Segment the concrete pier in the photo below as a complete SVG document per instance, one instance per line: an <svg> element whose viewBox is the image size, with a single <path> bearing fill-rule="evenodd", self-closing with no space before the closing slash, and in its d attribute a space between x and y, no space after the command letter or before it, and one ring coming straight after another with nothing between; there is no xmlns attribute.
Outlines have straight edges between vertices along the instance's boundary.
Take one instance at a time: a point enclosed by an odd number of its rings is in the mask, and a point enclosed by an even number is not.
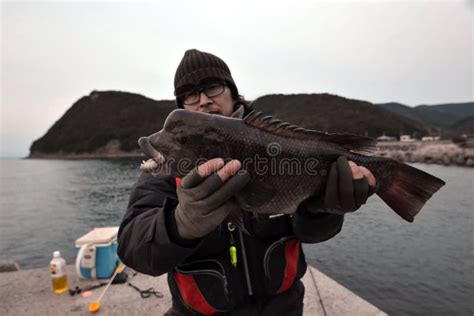
<svg viewBox="0 0 474 316"><path fill-rule="evenodd" d="M80 295L71 296L67 293L60 295L52 294L50 288L49 268L41 268L21 271L0 273L0 315L88 315L88 304L98 298L105 287L92 290L92 297L85 298ZM314 268L309 267L303 279L306 290L304 302L304 314L313 316L344 315L366 315L381 316L386 314L368 302L353 293ZM107 315L162 315L170 307L171 299L166 280L166 275L155 277L139 274L131 278L133 271L127 267L125 271L129 274L129 282L141 289L145 290L152 287L163 294L164 298L158 298L152 295L148 298L141 298L140 293L126 283L111 285L101 302L101 308L98 314ZM68 265L67 269L69 284L69 288L80 287L99 283L96 281L89 281L79 280L74 270L74 265Z"/></svg>

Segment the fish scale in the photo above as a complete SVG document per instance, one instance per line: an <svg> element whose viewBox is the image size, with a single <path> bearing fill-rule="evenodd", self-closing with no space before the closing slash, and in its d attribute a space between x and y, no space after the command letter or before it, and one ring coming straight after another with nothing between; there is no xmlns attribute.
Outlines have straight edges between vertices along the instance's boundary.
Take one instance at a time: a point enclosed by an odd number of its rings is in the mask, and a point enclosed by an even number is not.
<svg viewBox="0 0 474 316"><path fill-rule="evenodd" d="M261 130L257 129L247 129L242 141L237 138L242 135L234 136L230 135L230 142L238 145L231 147L230 157L244 162L253 156L248 153L256 153L264 160L268 161L267 166L269 170L263 174L257 174L255 165L245 169L250 173L252 179L260 178L262 183L266 184L263 188L253 187L260 194L271 195L264 204L256 207L254 203L246 201L245 197L238 197L238 200L244 209L257 213L264 214L272 214L277 210L281 213L291 213L295 212L300 202L313 194L321 194L322 188L321 184L326 182L328 169L332 161L322 158L318 159L319 163L316 171L318 175L311 175L304 172L304 162L311 158L316 159L311 154L316 151L317 144L313 141L302 141L296 142L291 139L271 134L262 134ZM286 169L282 168L283 160L292 161L298 161L298 168L292 168ZM268 153L271 145L278 145L277 147L282 153L273 156ZM331 153L329 156L335 156L331 160L335 160L338 156ZM249 148L249 144L253 144L253 148ZM226 131L233 128L223 128ZM287 175L283 171L290 171ZM305 156L300 153L307 153Z"/></svg>

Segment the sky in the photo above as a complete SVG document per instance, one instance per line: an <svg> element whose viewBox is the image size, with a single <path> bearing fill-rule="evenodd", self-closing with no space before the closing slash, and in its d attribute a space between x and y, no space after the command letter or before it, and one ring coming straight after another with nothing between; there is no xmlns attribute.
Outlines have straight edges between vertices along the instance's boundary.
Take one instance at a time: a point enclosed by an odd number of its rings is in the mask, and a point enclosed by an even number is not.
<svg viewBox="0 0 474 316"><path fill-rule="evenodd" d="M78 99L94 90L116 90L137 93L156 100L173 99L173 75L186 49L194 48L212 53L222 58L228 65L241 94L251 100L269 93L330 93L374 103L399 102L409 106L473 101L473 22L474 0L434 1L241 1L231 4L221 1L178 1L136 2L89 1L67 2L63 1L47 2L1 1L1 7L0 156L26 156L33 141L41 137Z"/></svg>

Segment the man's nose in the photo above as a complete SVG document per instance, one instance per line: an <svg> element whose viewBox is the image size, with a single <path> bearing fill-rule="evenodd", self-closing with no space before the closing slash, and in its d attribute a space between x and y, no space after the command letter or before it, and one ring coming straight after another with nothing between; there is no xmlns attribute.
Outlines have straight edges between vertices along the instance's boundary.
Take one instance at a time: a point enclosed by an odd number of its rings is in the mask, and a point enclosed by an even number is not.
<svg viewBox="0 0 474 316"><path fill-rule="evenodd" d="M200 97L199 106L202 107L206 107L211 104L213 103L212 99L207 96L204 92L202 92L200 93Z"/></svg>

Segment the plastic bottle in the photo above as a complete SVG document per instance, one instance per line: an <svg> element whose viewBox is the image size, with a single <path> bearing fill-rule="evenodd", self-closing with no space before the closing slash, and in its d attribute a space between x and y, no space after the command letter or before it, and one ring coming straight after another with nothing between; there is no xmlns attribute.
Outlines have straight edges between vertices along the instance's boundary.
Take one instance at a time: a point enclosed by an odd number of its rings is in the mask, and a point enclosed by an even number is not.
<svg viewBox="0 0 474 316"><path fill-rule="evenodd" d="M53 258L50 263L50 269L52 284L52 292L56 294L62 294L68 291L68 284L66 272L65 267L66 269L66 261L60 255L60 251L55 251L53 254Z"/></svg>

